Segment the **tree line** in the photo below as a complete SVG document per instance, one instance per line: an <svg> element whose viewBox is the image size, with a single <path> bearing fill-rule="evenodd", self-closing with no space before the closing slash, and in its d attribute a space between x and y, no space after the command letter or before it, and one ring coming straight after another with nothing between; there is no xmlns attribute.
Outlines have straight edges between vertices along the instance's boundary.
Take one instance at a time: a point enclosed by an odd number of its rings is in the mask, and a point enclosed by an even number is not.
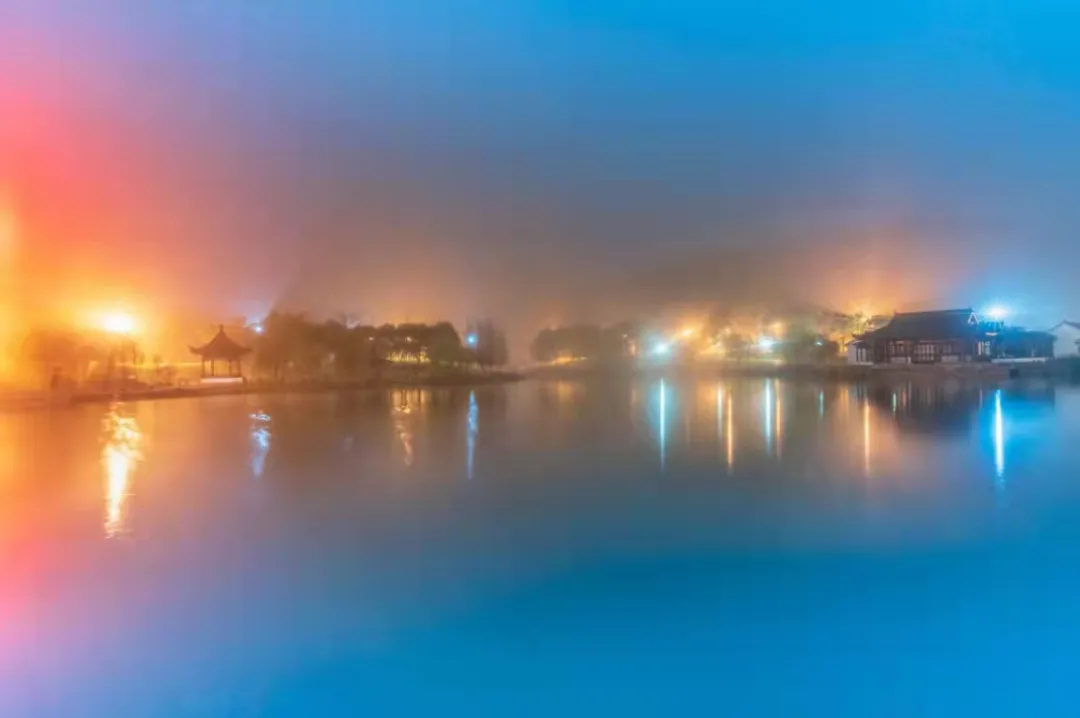
<svg viewBox="0 0 1080 718"><path fill-rule="evenodd" d="M505 334L497 325L487 319L467 328L466 342L449 321L430 324L412 323L375 325L353 325L338 319L317 322L300 313L273 312L259 326L247 329L256 373L276 380L290 376L352 378L393 363L410 362L449 367L489 369L507 364L509 359Z"/></svg>
<svg viewBox="0 0 1080 718"><path fill-rule="evenodd" d="M531 353L534 360L545 363L565 359L579 359L609 362L629 359L637 353L637 346L643 335L643 328L638 322L627 321L604 327L591 324L580 324L562 327L544 329L537 334L531 345Z"/></svg>
<svg viewBox="0 0 1080 718"><path fill-rule="evenodd" d="M674 336L636 321L623 321L612 325L580 324L543 329L535 337L531 346L532 359L542 363L579 360L606 363L628 362L638 357L647 357L658 345L666 345L672 356L696 356L712 347L722 347L722 353L715 354L730 360L741 361L762 356L759 337L740 331L739 326L731 317L717 313L710 317L688 337ZM851 319L844 317L838 321L831 318L819 322L807 320L787 321L782 335L773 338L768 353L771 358L780 358L792 362L828 362L838 356L840 345L833 337L853 334L843 323L854 324ZM777 317L757 318L756 323L762 326L770 326L781 322Z"/></svg>
<svg viewBox="0 0 1080 718"><path fill-rule="evenodd" d="M491 320L477 321L466 330L467 342L450 322L371 325L355 325L339 319L317 321L302 313L274 312L256 325L237 320L225 326L228 336L251 351L246 362L254 375L267 379L357 379L396 363L413 363L446 368L487 370L510 362L505 333ZM109 335L99 331L81 331L63 328L50 328L33 331L18 345L18 358L36 383L75 385L137 381L172 384L180 372L158 354L147 356L136 337ZM192 361L191 357L168 357L171 361L180 363Z"/></svg>

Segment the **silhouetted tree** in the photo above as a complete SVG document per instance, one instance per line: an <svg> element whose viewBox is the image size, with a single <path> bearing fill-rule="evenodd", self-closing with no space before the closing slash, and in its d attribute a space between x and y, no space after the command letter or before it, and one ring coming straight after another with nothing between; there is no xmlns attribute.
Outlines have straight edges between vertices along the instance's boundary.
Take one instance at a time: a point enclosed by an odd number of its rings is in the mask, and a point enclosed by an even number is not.
<svg viewBox="0 0 1080 718"><path fill-rule="evenodd" d="M110 352L91 337L74 332L61 330L42 330L30 334L24 341L21 348L21 354L23 359L34 366L39 375L50 380L55 376L62 376L78 381L85 377L93 365L101 363L109 358Z"/></svg>
<svg viewBox="0 0 1080 718"><path fill-rule="evenodd" d="M836 357L839 350L838 344L812 332L802 331L792 336L780 345L779 352L784 359L791 362L826 362Z"/></svg>
<svg viewBox="0 0 1080 718"><path fill-rule="evenodd" d="M29 335L23 344L22 351L24 359L35 365L37 370L42 377L49 377L57 371L68 371L75 365L79 343L78 337L68 332L54 331L41 331Z"/></svg>
<svg viewBox="0 0 1080 718"><path fill-rule="evenodd" d="M635 321L623 321L605 328L601 333L599 358L606 362L626 360L633 356L633 352L639 344L642 331L641 325Z"/></svg>
<svg viewBox="0 0 1080 718"><path fill-rule="evenodd" d="M439 322L427 330L425 341L427 354L432 362L438 364L447 364L456 363L464 360L464 353L460 335L449 322Z"/></svg>
<svg viewBox="0 0 1080 718"><path fill-rule="evenodd" d="M505 334L492 320L484 320L477 323L471 330L476 336L476 345L472 352L476 363L484 369L507 364L509 360L509 354Z"/></svg>
<svg viewBox="0 0 1080 718"><path fill-rule="evenodd" d="M532 343L531 348L531 352L533 359L539 362L548 362L552 361L558 357L558 330L554 329L543 329L537 334Z"/></svg>
<svg viewBox="0 0 1080 718"><path fill-rule="evenodd" d="M604 328L594 325L581 324L541 330L534 339L531 346L532 357L538 362L549 362L562 358L581 359L608 362L623 360L631 357L640 340L641 328L637 322L625 321Z"/></svg>
<svg viewBox="0 0 1080 718"><path fill-rule="evenodd" d="M272 313L262 324L262 333L252 336L257 369L278 379L291 373L308 378L332 376L341 379L359 377L372 368L386 362L396 354L408 354L418 358L426 355L431 362L444 364L476 361L475 357L463 350L460 337L451 324L443 322L432 325L413 323L399 325L365 326L350 326L338 318L316 324L300 314Z"/></svg>
<svg viewBox="0 0 1080 718"><path fill-rule="evenodd" d="M743 335L736 333L732 333L723 340L727 356L737 361L742 361L746 359L749 353L751 347L751 343L748 338Z"/></svg>

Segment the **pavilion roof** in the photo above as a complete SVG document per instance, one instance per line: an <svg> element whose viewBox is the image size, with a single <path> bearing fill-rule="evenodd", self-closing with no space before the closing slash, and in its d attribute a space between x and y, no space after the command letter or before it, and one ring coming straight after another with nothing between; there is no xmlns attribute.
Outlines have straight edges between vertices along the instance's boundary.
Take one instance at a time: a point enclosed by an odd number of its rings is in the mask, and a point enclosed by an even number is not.
<svg viewBox="0 0 1080 718"><path fill-rule="evenodd" d="M198 355L207 360L238 360L247 354L252 350L237 343L226 334L223 326L219 326L219 330L209 342L200 347L189 347L192 353Z"/></svg>

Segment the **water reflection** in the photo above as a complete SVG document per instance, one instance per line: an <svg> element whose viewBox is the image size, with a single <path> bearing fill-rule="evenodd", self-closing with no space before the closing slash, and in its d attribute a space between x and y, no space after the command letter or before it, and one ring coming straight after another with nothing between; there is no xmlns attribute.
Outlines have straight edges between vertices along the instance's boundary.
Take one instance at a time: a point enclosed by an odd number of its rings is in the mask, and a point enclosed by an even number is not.
<svg viewBox="0 0 1080 718"><path fill-rule="evenodd" d="M666 469L667 416L667 389L665 381L661 378L658 389L658 437L660 456L660 465L662 470Z"/></svg>
<svg viewBox="0 0 1080 718"><path fill-rule="evenodd" d="M731 473L734 462L734 417L732 395L730 391L726 393L723 386L717 388L716 396L717 410L717 440L718 446L723 446L725 450L724 454L728 473Z"/></svg>
<svg viewBox="0 0 1080 718"><path fill-rule="evenodd" d="M58 705L56 715L108 715L127 703L139 716L167 713L159 697L186 691L215 696L235 687L238 696L195 705L194 713L221 715L264 690L275 673L302 671L333 647L348 653L331 667L333 686L371 667L369 644L389 656L384 676L404 665L437 665L448 655L480 655L484 680L501 669L490 636L508 636L515 646L537 641L537 624L550 634L540 649L554 656L580 636L584 616L622 595L632 610L612 623L614 639L591 653L613 656L627 647L622 628L657 622L669 653L691 649L674 671L693 669L700 635L764 647L749 662L772 668L772 647L794 636L825 657L838 642L865 650L861 625L896 629L873 638L871 649L937 647L911 628L961 626L946 638L991 654L996 641L1039 633L1046 617L1068 627L1076 595L1064 569L1077 550L1073 519L1080 495L1073 469L1080 444L1080 388L1065 386L1038 396L1014 384L984 394L961 387L865 387L790 381L772 381L773 398L782 395L783 459L769 458L762 433L762 380L637 380L640 403L634 416L626 384L615 380L588 383L563 412L534 384L434 390L422 412L395 415L391 390L310 396L220 397L138 405L138 424L120 408L90 407L7 418L0 436L11 442L19 494L11 563L0 613L15 630L0 652L0 685L30 688L36 707ZM408 419L416 463L406 470L394 422ZM264 447L272 452L261 482L252 482L246 461ZM111 666L86 666L85 654L99 646L110 647ZM980 598L959 622L948 607L961 594ZM1068 647L1067 632L1027 652L1044 656ZM101 541L103 519L106 534L145 537L142 547ZM926 662L889 653L883 671ZM953 417L970 432L938 431L938 414ZM38 697L56 675L64 698ZM344 435L356 435L357 449L347 457L339 448ZM686 415L698 430L688 445L680 440ZM478 418L485 419L484 457L478 457ZM805 667L794 665L772 673L787 679ZM995 491L994 475L1008 480L1008 493ZM42 712L8 708L2 715L29 716ZM667 474L656 464L662 436ZM782 596L776 589L795 580L797 591ZM252 659L244 646L273 649ZM401 699L392 684L385 704ZM423 705L402 715L436 712ZM726 647L700 644L718 656ZM296 702L308 699L298 680ZM836 666L840 676L859 661Z"/></svg>
<svg viewBox="0 0 1080 718"><path fill-rule="evenodd" d="M995 464L996 474L999 479L1003 479L1005 470L1005 447L1004 424L1002 405L1002 393L999 388L995 393L993 433Z"/></svg>
<svg viewBox="0 0 1080 718"><path fill-rule="evenodd" d="M994 472L1004 476L1009 443L1006 415L1010 396L1022 397L1025 410L1053 401L1053 390L1015 386L1001 391L999 400L991 389L985 393L986 419L980 418L980 389L960 383L868 384L838 384L810 385L778 379L704 382L667 377L648 386L647 420L660 470L670 470L675 454L671 431L677 427L687 427L687 441L678 445L691 458L706 455L733 474L738 449L740 463L750 468L756 459L769 458L788 465L811 457L829 470L848 468L860 477L895 475L918 462L921 454L905 435L942 441L983 438L993 456ZM589 416L588 405L614 406L600 387L576 399L575 416ZM738 444L740 430L758 442ZM610 418L610 411L597 415Z"/></svg>
<svg viewBox="0 0 1080 718"><path fill-rule="evenodd" d="M716 421L717 445L720 446L723 438L724 428L724 413L725 405L724 388L721 386L716 389Z"/></svg>
<svg viewBox="0 0 1080 718"><path fill-rule="evenodd" d="M734 451L735 433L733 420L734 416L732 396L729 394L727 398L728 405L726 435L726 455L728 472L731 473L734 465Z"/></svg>
<svg viewBox="0 0 1080 718"><path fill-rule="evenodd" d="M395 433L402 448L405 467L411 467L414 461L414 435L412 423L413 415L423 402L422 396L417 396L418 392L406 390L397 390L392 393L392 413Z"/></svg>
<svg viewBox="0 0 1080 718"><path fill-rule="evenodd" d="M775 395L775 403L776 401L775 412L776 422L777 458L782 458L783 446L784 415L783 412L783 397L782 386L778 386Z"/></svg>
<svg viewBox="0 0 1080 718"><path fill-rule="evenodd" d="M474 467L476 444L478 433L478 426L479 412L475 390L471 390L469 394L466 427L466 460L467 478L472 481L474 474Z"/></svg>
<svg viewBox="0 0 1080 718"><path fill-rule="evenodd" d="M862 418L863 440L863 466L865 475L869 476L871 471L871 407L869 402L865 402L863 406Z"/></svg>
<svg viewBox="0 0 1080 718"><path fill-rule="evenodd" d="M260 411L250 415L250 428L251 456L250 465L252 473L255 478L260 478L263 474L267 457L272 443L271 418L267 413Z"/></svg>
<svg viewBox="0 0 1080 718"><path fill-rule="evenodd" d="M104 441L101 458L105 477L105 511L104 532L108 538L117 538L127 531L128 512L126 505L131 494L131 481L133 472L142 457L141 448L143 438L135 418L125 412L121 404L112 405L103 420L102 430Z"/></svg>
<svg viewBox="0 0 1080 718"><path fill-rule="evenodd" d="M765 381L763 396L763 432L765 439L767 452L771 455L773 444L773 382L770 378Z"/></svg>

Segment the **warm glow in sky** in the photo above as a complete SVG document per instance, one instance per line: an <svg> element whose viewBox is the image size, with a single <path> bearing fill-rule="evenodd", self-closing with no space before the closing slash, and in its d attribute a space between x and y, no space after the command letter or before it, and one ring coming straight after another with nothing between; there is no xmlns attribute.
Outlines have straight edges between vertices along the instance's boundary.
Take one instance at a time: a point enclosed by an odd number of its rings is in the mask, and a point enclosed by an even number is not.
<svg viewBox="0 0 1080 718"><path fill-rule="evenodd" d="M1003 2L984 15L979 4L932 4L888 12L855 2L782 3L768 9L750 2L598 2L586 9L545 2L432 4L418 0L348 3L152 3L118 0L107 11L86 0L6 0L0 15L0 184L7 191L5 227L17 226L19 302L40 313L120 304L147 313L174 307L218 317L254 316L278 304L375 321L495 315L528 333L543 321L613 317L671 301L749 300L775 295L837 306L983 305L991 296L1050 322L1080 310L1072 271L1077 213L1069 193L1080 179L1075 137L1080 69L1067 7L1037 18L1021 0Z"/></svg>

